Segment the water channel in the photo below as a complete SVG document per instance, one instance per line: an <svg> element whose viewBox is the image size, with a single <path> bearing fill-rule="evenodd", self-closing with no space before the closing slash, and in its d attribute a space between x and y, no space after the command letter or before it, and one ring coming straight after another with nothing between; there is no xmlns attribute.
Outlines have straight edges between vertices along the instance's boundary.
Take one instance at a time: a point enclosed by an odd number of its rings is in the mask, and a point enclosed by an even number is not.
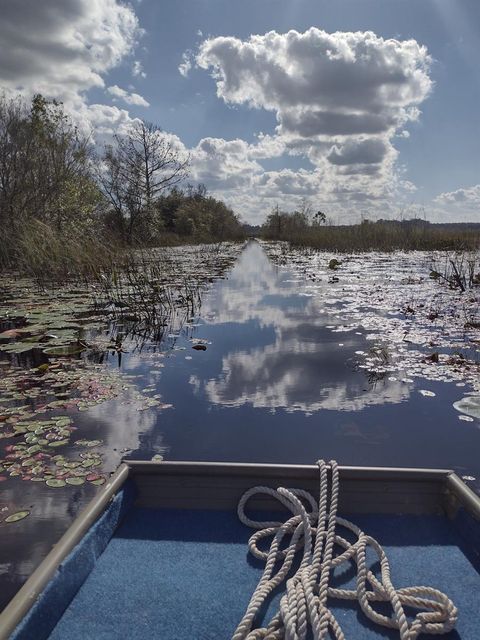
<svg viewBox="0 0 480 640"><path fill-rule="evenodd" d="M450 381L398 374L371 377L359 364L359 358L372 349L371 330L361 324L361 309L351 314L348 305L352 292L325 278L314 283L291 263L280 265L272 261L261 242L248 242L225 279L216 280L204 296L199 314L179 331L164 337L161 344L123 354L120 363L117 355L108 354L103 365L129 374L138 386L161 398L162 406L139 411L115 397L75 416L75 426L83 438L101 438L104 469L111 471L123 456L149 460L155 455L171 460L313 463L317 458L335 459L346 465L367 465L452 468L475 479L479 471L480 420L459 421L459 413L453 406L468 390ZM43 484L10 477L2 486L2 504L14 503L31 511L30 517L14 525L1 527L0 606L5 604L96 490L95 486L67 486L53 490ZM332 283L336 288L332 300Z"/></svg>

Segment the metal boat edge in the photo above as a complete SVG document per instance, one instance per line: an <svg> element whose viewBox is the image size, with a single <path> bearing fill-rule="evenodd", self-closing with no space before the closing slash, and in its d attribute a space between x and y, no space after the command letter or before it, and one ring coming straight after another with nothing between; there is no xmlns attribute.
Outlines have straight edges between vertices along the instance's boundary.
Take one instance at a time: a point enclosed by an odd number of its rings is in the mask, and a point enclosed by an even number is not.
<svg viewBox="0 0 480 640"><path fill-rule="evenodd" d="M137 492L136 506L149 508L212 509L236 509L238 500L244 491L256 485L272 486L298 486L318 494L318 467L314 465L293 465L160 461L123 461L101 490L86 506L17 593L0 615L0 640L6 640L26 615L62 563L106 509L116 494L129 479L134 481ZM424 469L340 466L340 513L444 514L452 519L461 508L480 522L480 497L469 488L454 471L447 469ZM254 508L274 508L274 503L266 500L253 504Z"/></svg>

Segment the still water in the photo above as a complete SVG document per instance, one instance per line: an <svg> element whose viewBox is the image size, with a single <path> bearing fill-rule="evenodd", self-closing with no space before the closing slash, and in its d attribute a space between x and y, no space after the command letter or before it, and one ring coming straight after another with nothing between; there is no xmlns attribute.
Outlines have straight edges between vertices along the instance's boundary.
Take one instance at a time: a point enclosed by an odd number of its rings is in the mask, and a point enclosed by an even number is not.
<svg viewBox="0 0 480 640"><path fill-rule="evenodd" d="M112 471L123 456L147 460L158 454L169 460L311 463L321 457L347 465L368 465L453 468L473 478L479 475L480 424L478 418L463 423L453 405L468 391L464 384L404 374L372 376L359 366L359 359L372 348L371 331L362 324L362 307L352 311L352 290L335 283L335 299L332 299L332 282L325 278L313 284L292 262L279 266L270 259L262 243L249 242L224 280L217 280L203 297L200 313L175 334L166 335L161 344L106 357L105 366L128 373L139 388L161 399L161 406L140 411L117 397L75 415L75 426L83 438L101 438L104 470ZM31 516L13 526L1 526L0 605L4 605L73 519L77 512L94 493L97 488L68 486L52 490L41 483L25 482L15 478L2 484L2 504L13 503L31 510ZM379 325L393 314L387 307L375 312ZM404 351L415 346L406 341Z"/></svg>
<svg viewBox="0 0 480 640"><path fill-rule="evenodd" d="M148 459L153 452L164 450L167 459L300 463L312 463L320 457L337 460L343 464L399 466L453 467L466 472L479 467L478 450L480 431L472 425L461 425L452 403L463 395L457 387L442 383L428 383L439 400L430 400L415 392L415 384L386 379L369 383L364 372L356 367L356 352L369 350L364 331L334 333L332 327L338 325L338 317L327 313L321 295L309 296L306 284L286 268L277 268L269 259L260 245L254 241L244 251L227 279L218 283L204 301L198 328L170 339L173 350L168 351L159 376L152 376L151 361L132 356L125 365L133 373L142 375L144 384L156 384L164 401L173 405L172 409L151 416L151 426L144 425L132 457ZM191 337L206 341L207 351L192 350Z"/></svg>

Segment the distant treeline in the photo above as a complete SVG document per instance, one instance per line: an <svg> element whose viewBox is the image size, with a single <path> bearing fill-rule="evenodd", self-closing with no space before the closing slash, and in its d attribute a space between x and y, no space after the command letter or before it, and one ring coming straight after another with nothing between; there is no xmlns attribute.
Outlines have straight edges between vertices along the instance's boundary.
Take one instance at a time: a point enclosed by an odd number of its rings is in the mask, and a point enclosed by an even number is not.
<svg viewBox="0 0 480 640"><path fill-rule="evenodd" d="M297 246L306 246L322 250L346 252L379 250L383 251L406 250L463 250L478 249L480 245L480 224L473 223L441 224L434 224L422 219L400 220L380 220L376 221L364 220L360 224L344 225L333 225L322 211L314 212L306 202L299 211L289 212L280 211L278 207L273 210L258 233L262 238L274 240L286 240Z"/></svg>
<svg viewBox="0 0 480 640"><path fill-rule="evenodd" d="M20 97L12 98L0 94L0 223L1 227L0 266L23 268L48 266L49 262L61 261L72 265L98 261L98 256L125 246L151 246L189 241L208 242L241 238L245 234L237 216L223 202L208 195L203 185L181 187L189 177L189 157L175 146L175 140L162 132L156 125L136 120L100 150L95 148L91 139L77 128L60 103L49 101L37 94L29 104Z"/></svg>

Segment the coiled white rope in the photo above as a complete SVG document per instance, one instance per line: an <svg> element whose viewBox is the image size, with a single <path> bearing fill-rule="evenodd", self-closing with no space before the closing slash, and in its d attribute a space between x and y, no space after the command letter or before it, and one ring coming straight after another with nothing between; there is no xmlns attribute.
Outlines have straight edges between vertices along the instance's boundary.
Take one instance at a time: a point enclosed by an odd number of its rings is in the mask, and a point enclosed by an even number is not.
<svg viewBox="0 0 480 640"><path fill-rule="evenodd" d="M300 489L271 488L259 485L247 491L240 500L238 507L239 518L245 524L257 530L250 538L248 546L252 555L265 561L265 568L244 615L231 640L306 640L307 632L316 640L324 640L330 631L335 640L344 640L345 636L336 619L328 607L327 598L358 601L363 612L371 620L380 625L398 630L401 640L414 640L420 633L443 634L453 629L458 615L457 608L445 594L435 589L423 586L395 589L391 581L387 556L378 542L349 521L337 516L339 485L338 465L334 460L329 463L331 471L330 490L327 464L321 459L318 463L320 474L320 487L318 505L311 494ZM245 504L254 494L267 494L276 498L294 514L285 522L252 520L245 515ZM258 612L274 589L281 584L286 579L286 590L280 601L279 610L265 627L253 629ZM330 575L333 569L350 562L357 566L356 590L329 587ZM367 547L374 551L380 564L381 581L367 568L366 559ZM374 602L391 602L392 616L382 615L370 605ZM346 529L357 537L353 544L338 534L337 526ZM420 610L412 621L408 620L404 610L405 605ZM297 552L303 553L299 567L293 575L289 575ZM272 537L269 551L261 551L257 545L262 539ZM335 556L334 547L340 548Z"/></svg>

